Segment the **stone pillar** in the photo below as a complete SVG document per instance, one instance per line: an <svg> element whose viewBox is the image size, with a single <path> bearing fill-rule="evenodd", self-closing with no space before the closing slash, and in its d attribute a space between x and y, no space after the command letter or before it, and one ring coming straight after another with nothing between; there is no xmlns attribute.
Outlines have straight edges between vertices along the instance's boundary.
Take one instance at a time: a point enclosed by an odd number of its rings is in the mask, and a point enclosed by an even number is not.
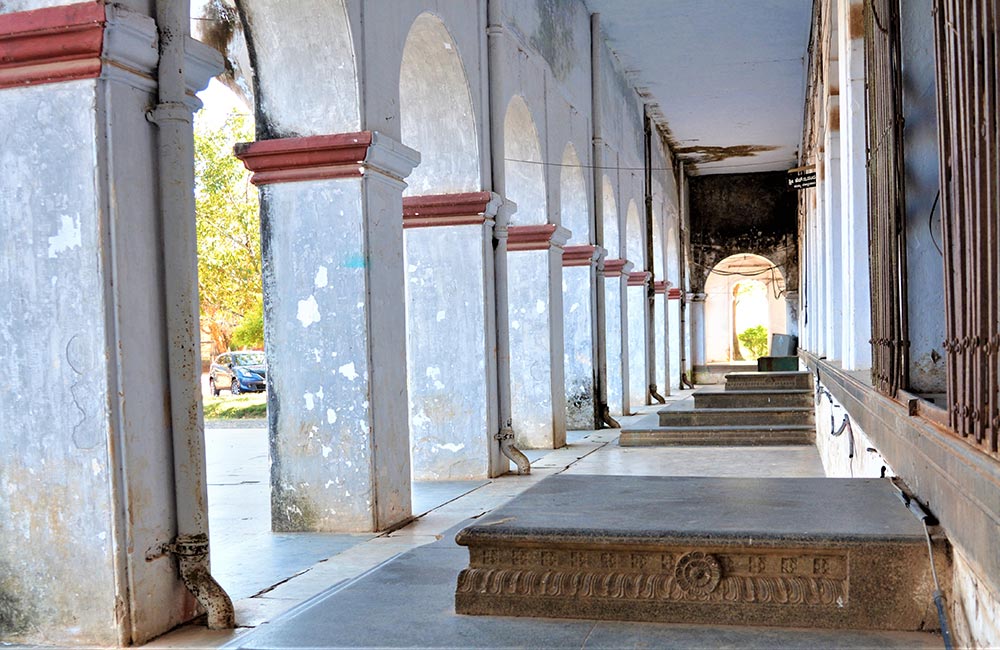
<svg viewBox="0 0 1000 650"><path fill-rule="evenodd" d="M499 429L496 398L495 311L493 260L493 220L502 201L498 195L488 192L404 197L403 218L405 249L407 320L407 377L412 471L414 480L463 480L491 477L491 457L498 449L492 434Z"/></svg>
<svg viewBox="0 0 1000 650"><path fill-rule="evenodd" d="M569 236L569 230L552 224L537 226L508 226L508 284L512 423L518 447L548 449L564 447L566 438L562 276L562 248Z"/></svg>
<svg viewBox="0 0 1000 650"><path fill-rule="evenodd" d="M794 336L799 336L799 292L795 290L790 291L786 291L784 295L786 303L786 324L787 333Z"/></svg>
<svg viewBox="0 0 1000 650"><path fill-rule="evenodd" d="M643 271L629 273L627 280L627 295L629 326L628 335L630 413L637 407L647 405L650 400L649 392L650 376L647 369L647 346L646 327L649 320L647 294L651 273Z"/></svg>
<svg viewBox="0 0 1000 650"><path fill-rule="evenodd" d="M7 13L0 3L0 197L0 343L6 374L0 385L0 555L0 641L36 645L126 646L143 643L195 616L195 602L180 581L174 557L163 550L176 537L178 492L174 485L167 328L165 324L164 249L158 193L158 129L146 116L157 103L157 28L153 18L108 4L89 2ZM189 104L175 107L174 117L181 122L199 105L194 96L222 66L217 53L188 39L184 67ZM200 418L201 401L189 405ZM205 517L204 508L188 516Z"/></svg>
<svg viewBox="0 0 1000 650"><path fill-rule="evenodd" d="M680 351L685 339L685 333L681 331L680 322L680 308L682 294L680 288L672 287L668 285L666 293L668 320L668 334L670 341L669 369L668 370L671 389L681 390L683 387L680 382L681 364L681 358Z"/></svg>
<svg viewBox="0 0 1000 650"><path fill-rule="evenodd" d="M844 272L842 242L842 232L840 142L840 130L834 130L834 125L839 125L839 96L833 95L827 98L828 123L830 127L826 133L824 159L825 180L824 187L824 204L826 212L822 237L826 243L823 264L826 292L824 300L825 321L820 325L825 328L826 354L827 358L841 360L843 356L843 340L841 334L843 323L842 290Z"/></svg>
<svg viewBox="0 0 1000 650"><path fill-rule="evenodd" d="M704 293L689 293L687 297L689 325L691 330L691 364L693 369L697 367L706 365L705 344L705 301L708 295Z"/></svg>
<svg viewBox="0 0 1000 650"><path fill-rule="evenodd" d="M654 376L661 395L666 396L670 395L671 384L669 375L671 362L669 336L669 304L667 297L668 281L662 280L653 282L654 298L653 302L655 337L656 344L655 353L655 362L656 366Z"/></svg>
<svg viewBox="0 0 1000 650"><path fill-rule="evenodd" d="M606 329L606 343L608 402L610 412L614 415L622 415L629 412L626 402L627 396L626 378L627 374L627 348L625 342L627 331L626 321L623 317L626 308L623 298L625 291L628 273L632 267L631 262L620 258L605 260L602 271L604 278Z"/></svg>
<svg viewBox="0 0 1000 650"><path fill-rule="evenodd" d="M599 275L597 268L605 253L603 248L590 245L565 246L562 257L563 269L562 279L564 312L565 364L565 383L567 428L574 430L591 430L597 428L595 403L599 400L595 377L597 362L595 310L591 302Z"/></svg>
<svg viewBox="0 0 1000 650"><path fill-rule="evenodd" d="M268 415L271 440L272 526L275 531L330 531L355 532L383 530L410 518L410 463L405 362L406 355L402 215L403 180L419 160L419 154L375 131L268 140L238 146L238 152L260 187L266 335L269 374Z"/></svg>

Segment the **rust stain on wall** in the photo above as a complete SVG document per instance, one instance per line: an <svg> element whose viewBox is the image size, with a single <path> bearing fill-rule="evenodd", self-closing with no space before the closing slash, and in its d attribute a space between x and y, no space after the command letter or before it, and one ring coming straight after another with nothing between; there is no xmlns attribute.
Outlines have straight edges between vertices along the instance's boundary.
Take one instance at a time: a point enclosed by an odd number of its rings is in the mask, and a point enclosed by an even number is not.
<svg viewBox="0 0 1000 650"><path fill-rule="evenodd" d="M862 3L852 3L849 10L849 36L851 40L864 38L865 31L864 20L864 7Z"/></svg>
<svg viewBox="0 0 1000 650"><path fill-rule="evenodd" d="M775 150L779 147L772 145L744 145L722 146L706 146L697 146L681 147L674 149L675 153L680 156L689 157L696 164L714 163L726 160L730 158L751 157L759 153Z"/></svg>

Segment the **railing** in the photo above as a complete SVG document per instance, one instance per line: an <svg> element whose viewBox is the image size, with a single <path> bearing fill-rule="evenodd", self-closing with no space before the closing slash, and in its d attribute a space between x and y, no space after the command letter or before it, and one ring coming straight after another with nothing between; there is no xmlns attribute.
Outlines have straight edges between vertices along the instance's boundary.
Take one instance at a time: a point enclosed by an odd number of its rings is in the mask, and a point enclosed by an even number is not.
<svg viewBox="0 0 1000 650"><path fill-rule="evenodd" d="M946 344L949 427L984 451L997 455L1000 424L998 366L1000 362L1000 251L997 244L1000 225L1000 130L997 123L1000 110L998 31L1000 0L935 0L936 32L935 36L941 167L947 337Z"/></svg>
<svg viewBox="0 0 1000 650"><path fill-rule="evenodd" d="M865 0L865 45L867 154L871 295L872 383L877 390L894 398L899 389L908 387L908 336L906 298L906 250L904 218L904 185L900 49L898 0Z"/></svg>

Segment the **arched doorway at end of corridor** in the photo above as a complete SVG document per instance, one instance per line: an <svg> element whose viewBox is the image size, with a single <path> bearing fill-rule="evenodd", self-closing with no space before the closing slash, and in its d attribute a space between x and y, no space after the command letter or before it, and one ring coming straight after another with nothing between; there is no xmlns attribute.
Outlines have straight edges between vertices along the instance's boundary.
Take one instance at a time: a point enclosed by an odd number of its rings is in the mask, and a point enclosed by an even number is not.
<svg viewBox="0 0 1000 650"><path fill-rule="evenodd" d="M756 359L767 354L772 334L787 333L786 286L784 276L779 268L768 259L758 255L747 253L729 256L713 267L705 284L704 328L705 356L707 374L712 375L712 366L752 365Z"/></svg>

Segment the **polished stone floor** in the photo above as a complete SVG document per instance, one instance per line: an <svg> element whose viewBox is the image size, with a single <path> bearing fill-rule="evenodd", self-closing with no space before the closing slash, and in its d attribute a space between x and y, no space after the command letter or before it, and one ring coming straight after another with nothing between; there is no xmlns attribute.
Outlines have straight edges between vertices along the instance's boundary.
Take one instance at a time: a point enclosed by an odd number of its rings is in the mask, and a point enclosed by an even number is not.
<svg viewBox="0 0 1000 650"><path fill-rule="evenodd" d="M213 572L235 598L238 630L214 632L198 626L184 626L148 645L154 648L231 646L245 648L354 647L513 647L550 648L771 647L849 648L940 647L940 637L924 634L766 629L459 616L452 610L456 574L467 564L467 552L453 543L454 532L545 478L556 474L583 475L822 477L820 458L813 447L727 448L618 448L616 430L570 433L567 447L547 452L533 452L533 474L523 477L510 475L486 481L414 485L414 512L423 515L405 528L383 535L272 534L268 530L266 430L259 428L211 428L207 430ZM623 418L624 427L656 412L650 406L639 415ZM673 399L689 397L689 390Z"/></svg>

